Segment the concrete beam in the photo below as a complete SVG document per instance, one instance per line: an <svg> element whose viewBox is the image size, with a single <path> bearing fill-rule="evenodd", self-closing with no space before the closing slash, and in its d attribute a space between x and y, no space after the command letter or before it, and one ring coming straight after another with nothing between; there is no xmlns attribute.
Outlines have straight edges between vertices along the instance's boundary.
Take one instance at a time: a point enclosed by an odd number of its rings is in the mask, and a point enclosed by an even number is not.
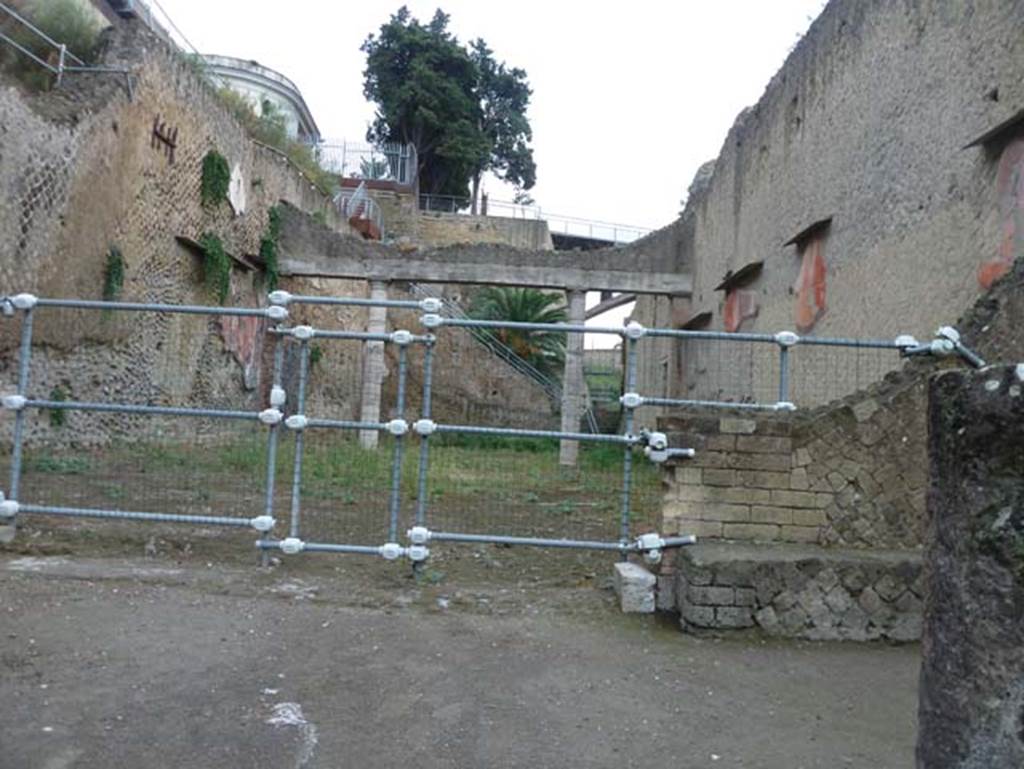
<svg viewBox="0 0 1024 769"><path fill-rule="evenodd" d="M685 273L643 272L573 266L569 257L564 265L543 266L529 263L529 256L535 253L557 253L523 251L519 263L443 263L418 259L414 256L365 260L355 257L325 257L312 254L290 255L280 261L279 272L283 276L410 281L428 283L479 284L587 291L592 290L626 291L636 294L689 295L692 290L692 276Z"/></svg>
<svg viewBox="0 0 1024 769"><path fill-rule="evenodd" d="M580 291L594 290L665 295L688 295L692 290L692 274L680 270L676 253L656 238L642 240L624 247L568 252L523 249L492 243L461 244L425 250L404 250L395 246L366 241L337 233L289 205L282 203L279 249L279 273L284 276L465 284L502 285Z"/></svg>
<svg viewBox="0 0 1024 769"><path fill-rule="evenodd" d="M636 295L632 293L623 293L602 300L600 303L586 311L586 319L589 320L598 317L604 313L634 301L636 300Z"/></svg>

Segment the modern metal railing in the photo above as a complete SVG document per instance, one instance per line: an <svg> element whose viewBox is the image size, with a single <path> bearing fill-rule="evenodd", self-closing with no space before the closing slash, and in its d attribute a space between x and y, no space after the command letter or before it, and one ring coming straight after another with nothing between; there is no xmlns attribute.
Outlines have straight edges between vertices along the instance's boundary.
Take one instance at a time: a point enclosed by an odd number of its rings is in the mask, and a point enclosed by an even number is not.
<svg viewBox="0 0 1024 769"><path fill-rule="evenodd" d="M568 236L608 242L616 245L630 243L650 233L651 229L636 226L555 214L544 211L541 207L485 198L479 201L478 215L528 220L546 221L551 233ZM419 207L421 211L471 216L472 200L467 197L427 194L420 194Z"/></svg>
<svg viewBox="0 0 1024 769"><path fill-rule="evenodd" d="M56 54L57 60L55 64L44 59L9 35L0 30L0 40L14 49L21 55L54 75L56 87L60 86L65 75L71 73L106 73L122 75L130 97L132 90L129 69L87 64L84 60L68 49L67 45L52 38L6 4L0 3L0 12L15 22L18 28L26 30L35 40Z"/></svg>
<svg viewBox="0 0 1024 769"><path fill-rule="evenodd" d="M315 146L315 150L320 163L323 168L344 178L354 178L373 181L391 181L404 186L412 186L415 182L417 171L417 155L414 145L393 142L380 145L371 145L340 140L325 139Z"/></svg>

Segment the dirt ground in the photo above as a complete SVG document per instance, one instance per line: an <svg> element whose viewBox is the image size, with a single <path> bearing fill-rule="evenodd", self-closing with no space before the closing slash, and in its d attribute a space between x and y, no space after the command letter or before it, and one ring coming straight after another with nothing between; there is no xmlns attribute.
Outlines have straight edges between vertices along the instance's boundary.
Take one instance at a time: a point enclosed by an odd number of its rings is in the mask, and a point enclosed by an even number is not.
<svg viewBox="0 0 1024 769"><path fill-rule="evenodd" d="M918 663L917 646L769 642L756 636L720 640L682 635L671 618L621 616L608 586L610 559L480 546L442 552L416 581L405 566L357 557L310 555L258 570L248 534L228 548L222 536L180 538L162 529L147 538L137 529L112 527L88 538L76 529L27 529L0 556L0 768L9 769L220 767L648 767L883 768L912 766Z"/></svg>

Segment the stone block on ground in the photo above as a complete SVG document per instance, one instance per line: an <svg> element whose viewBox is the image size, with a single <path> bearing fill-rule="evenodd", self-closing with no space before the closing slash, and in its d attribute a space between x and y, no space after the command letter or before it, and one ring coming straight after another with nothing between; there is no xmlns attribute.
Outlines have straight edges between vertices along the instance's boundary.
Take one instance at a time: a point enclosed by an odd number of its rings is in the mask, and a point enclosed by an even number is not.
<svg viewBox="0 0 1024 769"><path fill-rule="evenodd" d="M656 606L655 594L657 580L656 576L639 565L631 562L620 562L615 564L614 571L614 589L619 598L621 610L626 613L654 613Z"/></svg>

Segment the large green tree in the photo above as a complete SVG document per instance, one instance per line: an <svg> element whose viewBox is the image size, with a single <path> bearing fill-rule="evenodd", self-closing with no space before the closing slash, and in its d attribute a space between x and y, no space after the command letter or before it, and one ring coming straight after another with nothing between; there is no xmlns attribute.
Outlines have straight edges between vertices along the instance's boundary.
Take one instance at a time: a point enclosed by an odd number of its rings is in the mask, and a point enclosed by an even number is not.
<svg viewBox="0 0 1024 769"><path fill-rule="evenodd" d="M376 105L376 116L368 131L368 140L376 142L398 141L415 145L419 159L418 175L421 193L469 198L471 184L474 207L481 177L487 170L525 190L535 183L536 171L529 142L533 136L525 114L531 94L524 71L497 61L483 40L477 40L467 50L448 29L450 17L439 8L428 25L420 22L404 6L362 44L368 60L364 75L364 95Z"/></svg>

